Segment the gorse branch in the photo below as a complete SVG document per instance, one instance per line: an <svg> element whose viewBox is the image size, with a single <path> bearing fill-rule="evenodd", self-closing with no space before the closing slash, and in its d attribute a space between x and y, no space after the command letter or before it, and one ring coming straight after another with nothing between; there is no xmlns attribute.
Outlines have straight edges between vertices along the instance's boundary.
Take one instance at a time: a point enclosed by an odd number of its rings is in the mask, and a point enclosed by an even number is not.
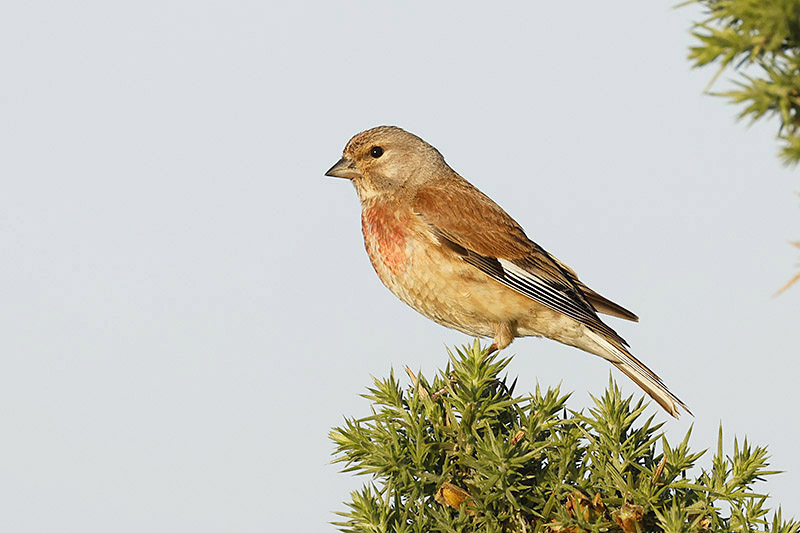
<svg viewBox="0 0 800 533"><path fill-rule="evenodd" d="M698 43L690 49L689 58L696 68L717 62L719 67L710 84L714 83L720 74L728 68L738 72L737 89L716 94L744 107L739 116L756 120L766 115L780 117L778 136L782 142L781 157L785 163L793 165L800 161L800 0L695 0L707 11L707 19L695 24L692 34ZM754 66L747 74L740 70L744 66Z"/></svg>
<svg viewBox="0 0 800 533"><path fill-rule="evenodd" d="M736 89L715 94L743 107L738 117L748 117L755 121L765 116L779 116L778 138L782 141L780 155L786 165L796 165L800 160L800 0L694 0L686 3L697 3L705 8L708 18L696 24L692 34L697 40L698 44L690 48L689 58L696 68L718 62L719 67L708 87L713 84L722 72L730 68L739 74L735 81ZM777 292L782 292L800 279L799 273ZM751 68L745 73L742 66Z"/></svg>
<svg viewBox="0 0 800 533"><path fill-rule="evenodd" d="M780 510L770 513L765 496L753 490L755 484L770 474L766 449L734 440L733 455L724 455L722 433L710 468L693 477L689 474L704 453L689 450L690 431L678 445L670 445L654 417L644 418L645 403L624 396L613 381L587 413L567 409L568 396L556 389L515 396L514 386L500 376L510 359L489 354L476 343L450 354L449 363L431 382L408 371L411 383L404 388L392 372L387 379L377 379L364 397L372 403L372 415L347 421L330 433L335 446L335 462L343 463L345 471L369 475L372 480L352 495L338 527L349 532L457 532L461 531L575 533L582 531L664 531L669 532L764 531L798 533L800 523L783 519Z"/></svg>

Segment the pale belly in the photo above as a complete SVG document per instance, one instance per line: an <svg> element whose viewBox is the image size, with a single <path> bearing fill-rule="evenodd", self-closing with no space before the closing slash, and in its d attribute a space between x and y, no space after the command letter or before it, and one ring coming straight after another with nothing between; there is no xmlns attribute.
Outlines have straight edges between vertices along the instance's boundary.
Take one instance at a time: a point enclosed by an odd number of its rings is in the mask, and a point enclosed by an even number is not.
<svg viewBox="0 0 800 533"><path fill-rule="evenodd" d="M362 217L366 250L377 275L389 290L415 310L438 323L473 336L495 337L500 323L510 328L512 336L545 336L554 338L564 333L565 326L569 329L571 318L564 324L564 316L506 287L463 260L450 249L441 247L432 235L421 228L413 229L413 221L402 221L376 208L365 210Z"/></svg>

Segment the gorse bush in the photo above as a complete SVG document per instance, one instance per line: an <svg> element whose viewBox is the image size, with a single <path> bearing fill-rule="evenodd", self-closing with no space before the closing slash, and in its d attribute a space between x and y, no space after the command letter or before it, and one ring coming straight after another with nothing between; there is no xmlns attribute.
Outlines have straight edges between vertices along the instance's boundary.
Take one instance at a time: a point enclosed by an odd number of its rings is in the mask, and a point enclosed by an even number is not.
<svg viewBox="0 0 800 533"><path fill-rule="evenodd" d="M568 396L553 388L520 397L500 374L511 359L489 354L476 343L450 354L449 365L431 381L409 372L411 384L405 389L392 373L387 379L377 379L364 397L372 403L372 415L358 419L346 419L344 425L332 430L336 462L345 463L344 471L371 475L372 480L353 495L337 525L347 532L495 532L664 531L669 532L764 531L794 533L800 530L800 522L782 520L781 511L769 512L766 496L755 491L753 485L770 473L766 448L734 441L732 455L723 453L721 428L719 445L708 469L692 477L693 467L704 453L689 450L690 431L680 443L671 445L652 416L644 418L645 402L623 397L614 381L587 413L568 410Z"/></svg>

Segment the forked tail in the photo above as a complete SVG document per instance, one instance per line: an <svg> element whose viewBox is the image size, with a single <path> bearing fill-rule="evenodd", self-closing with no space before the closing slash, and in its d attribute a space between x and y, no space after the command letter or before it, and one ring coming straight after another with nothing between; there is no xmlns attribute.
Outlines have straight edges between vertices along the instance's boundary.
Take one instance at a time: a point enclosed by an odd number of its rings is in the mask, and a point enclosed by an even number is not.
<svg viewBox="0 0 800 533"><path fill-rule="evenodd" d="M586 328L586 334L607 354L599 354L608 360L622 372L632 380L673 417L678 418L682 409L690 414L692 414L686 405L670 391L659 377L631 354L622 346L605 338L600 334Z"/></svg>

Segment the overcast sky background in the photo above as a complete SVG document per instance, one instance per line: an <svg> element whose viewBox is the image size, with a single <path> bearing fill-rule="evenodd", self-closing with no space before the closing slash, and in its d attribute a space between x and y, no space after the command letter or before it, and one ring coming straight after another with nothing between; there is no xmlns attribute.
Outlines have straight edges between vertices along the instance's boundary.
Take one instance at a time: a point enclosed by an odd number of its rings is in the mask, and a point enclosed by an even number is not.
<svg viewBox="0 0 800 533"><path fill-rule="evenodd" d="M773 467L788 471L762 486L789 515L800 516L796 488L800 483L797 374L800 285L777 299L771 295L794 273L798 256L786 242L800 238L797 171L781 167L774 138L778 123L735 124L736 108L702 93L714 70L691 71L686 59L693 8L673 9L670 2L562 3L488 3L264 2L8 2L0 8L0 339L0 530L12 532L327 531L350 492L368 479L338 473L327 432L345 416L367 416L369 404L358 396L372 380L406 364L429 374L446 362L445 348L471 339L436 325L396 300L379 282L362 247L357 196L348 182L323 177L353 134L379 124L396 124L436 145L455 169L502 205L539 244L574 268L588 285L640 314L640 324L608 320L697 416L675 421L658 412L675 442L694 424L693 448L713 447L720 420L730 449L734 434L771 447ZM551 341L520 338L510 348L519 391L562 383L576 409L590 404L589 393L600 394L608 381L608 363ZM625 392L640 394L634 385L615 372Z"/></svg>

